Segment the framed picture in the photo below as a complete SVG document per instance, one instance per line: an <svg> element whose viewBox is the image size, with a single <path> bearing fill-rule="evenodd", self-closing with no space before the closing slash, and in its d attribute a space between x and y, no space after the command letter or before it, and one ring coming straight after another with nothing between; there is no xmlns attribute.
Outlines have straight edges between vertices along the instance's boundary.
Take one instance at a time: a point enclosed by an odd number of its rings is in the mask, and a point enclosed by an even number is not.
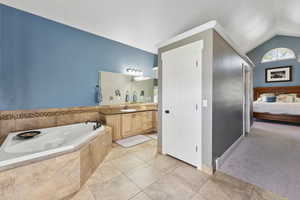
<svg viewBox="0 0 300 200"><path fill-rule="evenodd" d="M265 72L265 80L267 83L278 82L287 82L292 81L292 66L284 66L280 67L272 68L267 68Z"/></svg>

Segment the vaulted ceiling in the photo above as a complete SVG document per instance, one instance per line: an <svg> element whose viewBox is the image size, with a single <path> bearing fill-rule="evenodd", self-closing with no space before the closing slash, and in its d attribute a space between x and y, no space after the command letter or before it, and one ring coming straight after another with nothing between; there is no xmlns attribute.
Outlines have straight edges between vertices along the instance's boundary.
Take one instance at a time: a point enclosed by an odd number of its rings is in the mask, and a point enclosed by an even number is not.
<svg viewBox="0 0 300 200"><path fill-rule="evenodd" d="M71 26L114 40L151 52L157 53L156 43L157 44L187 30L212 20L217 20L236 43L242 51L247 52L277 34L285 35L300 36L300 0L188 0L92 0L0 0L1 3Z"/></svg>

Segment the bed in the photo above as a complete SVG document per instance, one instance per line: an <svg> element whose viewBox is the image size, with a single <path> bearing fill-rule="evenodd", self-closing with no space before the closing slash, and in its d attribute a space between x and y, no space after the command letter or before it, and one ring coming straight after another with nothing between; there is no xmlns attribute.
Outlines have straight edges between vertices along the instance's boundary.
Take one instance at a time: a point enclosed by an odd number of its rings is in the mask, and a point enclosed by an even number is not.
<svg viewBox="0 0 300 200"><path fill-rule="evenodd" d="M257 100L260 96L262 94L269 93L273 93L277 96L283 94L297 94L297 97L300 98L300 86L289 86L285 87L264 87L254 88L254 94L253 113L253 117L259 119L267 120L280 121L285 122L300 123L300 102L288 103L284 103L274 102L276 103L257 102Z"/></svg>

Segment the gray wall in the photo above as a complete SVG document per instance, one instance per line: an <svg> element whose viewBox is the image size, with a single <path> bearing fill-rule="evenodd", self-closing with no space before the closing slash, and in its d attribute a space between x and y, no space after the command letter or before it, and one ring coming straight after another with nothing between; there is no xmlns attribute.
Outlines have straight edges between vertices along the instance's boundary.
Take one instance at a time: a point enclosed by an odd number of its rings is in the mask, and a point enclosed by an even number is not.
<svg viewBox="0 0 300 200"><path fill-rule="evenodd" d="M213 37L213 105L212 112L213 125L212 129L213 133L213 161L220 156L242 135L243 131L243 82L242 63L246 64L245 62L232 48L218 33L214 32Z"/></svg>
<svg viewBox="0 0 300 200"><path fill-rule="evenodd" d="M162 78L161 67L162 67L161 60L161 55L162 53L188 44L199 40L203 40L204 44L203 56L202 65L202 91L203 99L207 99L209 103L212 101L212 60L213 30L208 30L201 33L196 34L192 36L182 40L159 49L159 56L158 60L159 66L159 122L159 146L161 147L162 144L161 135L162 107L162 81L161 83ZM211 166L212 164L212 134L211 136L212 130L211 131L212 123L212 105L210 104L207 108L202 108L202 120L203 118L202 127L202 160L204 165Z"/></svg>
<svg viewBox="0 0 300 200"><path fill-rule="evenodd" d="M160 88L159 103L159 120L160 124L159 133L159 145L162 145L161 137L162 103L162 92L161 54L172 49L200 40L204 41L203 59L202 68L202 89L203 99L208 99L208 107L202 109L202 160L204 165L214 168L215 159L222 155L243 133L243 84L242 63L247 64L238 53L234 51L232 47L220 36L213 29L197 34L180 41L159 49L159 58L158 60L160 69L159 74Z"/></svg>

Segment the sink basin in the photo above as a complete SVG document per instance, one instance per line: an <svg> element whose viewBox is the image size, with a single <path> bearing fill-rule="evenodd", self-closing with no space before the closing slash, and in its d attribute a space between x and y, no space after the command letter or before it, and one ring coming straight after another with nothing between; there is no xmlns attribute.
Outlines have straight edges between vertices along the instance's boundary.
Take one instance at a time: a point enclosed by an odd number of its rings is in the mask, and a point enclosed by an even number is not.
<svg viewBox="0 0 300 200"><path fill-rule="evenodd" d="M124 112L134 112L138 110L134 109L122 109L119 111Z"/></svg>

